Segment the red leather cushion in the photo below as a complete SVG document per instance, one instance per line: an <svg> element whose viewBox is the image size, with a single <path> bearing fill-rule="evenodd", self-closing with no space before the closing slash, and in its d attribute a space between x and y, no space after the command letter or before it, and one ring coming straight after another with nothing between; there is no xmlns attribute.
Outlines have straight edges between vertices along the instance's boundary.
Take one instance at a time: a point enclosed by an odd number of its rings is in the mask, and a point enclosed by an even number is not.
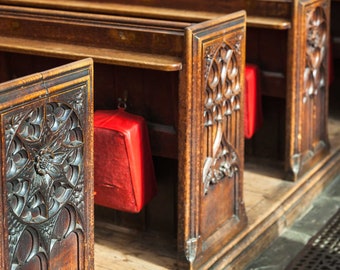
<svg viewBox="0 0 340 270"><path fill-rule="evenodd" d="M119 110L97 111L94 114L94 153L95 203L107 207L123 211L131 212L135 213L140 211L143 207L156 193L156 182L153 165L148 134L146 123L142 117L128 113L120 109Z"/></svg>
<svg viewBox="0 0 340 270"><path fill-rule="evenodd" d="M251 138L258 129L262 126L263 120L261 101L261 95L259 85L259 71L258 66L250 64L246 64L245 77L246 82L245 87L245 94L244 117L244 134L247 139Z"/></svg>

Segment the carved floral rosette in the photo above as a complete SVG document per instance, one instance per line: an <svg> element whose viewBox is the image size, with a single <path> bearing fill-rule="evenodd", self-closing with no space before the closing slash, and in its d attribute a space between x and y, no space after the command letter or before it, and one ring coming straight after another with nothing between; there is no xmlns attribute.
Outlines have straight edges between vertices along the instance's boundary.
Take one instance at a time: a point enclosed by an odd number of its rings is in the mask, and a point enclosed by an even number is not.
<svg viewBox="0 0 340 270"><path fill-rule="evenodd" d="M210 186L224 180L236 177L239 171L239 159L235 149L235 142L232 142L232 137L237 137L230 134L230 130L237 130L231 127L240 112L240 96L241 92L240 81L240 72L238 69L237 58L235 53L239 47L236 42L234 51L229 45L224 43L219 46L213 45L206 50L206 81L204 109L204 126L205 140L207 144L205 162L204 160L203 174L204 194L207 194Z"/></svg>
<svg viewBox="0 0 340 270"><path fill-rule="evenodd" d="M83 114L82 103L82 91L78 91L75 96L71 96L69 105L65 102L50 102L34 108L27 108L8 113L4 116L5 130L7 199L8 203L8 225L9 259L12 270L39 258L42 266L47 262L54 245L59 241L66 239L69 234L77 231L82 234L82 226L84 218L84 192L83 185L84 179L83 150L84 142L82 124L79 117Z"/></svg>

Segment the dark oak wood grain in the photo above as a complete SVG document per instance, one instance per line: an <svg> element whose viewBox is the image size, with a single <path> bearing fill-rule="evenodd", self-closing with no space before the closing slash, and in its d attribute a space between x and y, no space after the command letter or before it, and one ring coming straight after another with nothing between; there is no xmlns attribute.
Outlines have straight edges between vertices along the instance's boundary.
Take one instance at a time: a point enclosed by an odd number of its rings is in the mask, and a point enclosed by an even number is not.
<svg viewBox="0 0 340 270"><path fill-rule="evenodd" d="M94 103L95 109L115 109L119 98L127 98L127 110L143 116L149 123L151 144L156 166L156 171L160 188L157 198L141 214L133 215L116 212L110 218L118 225L165 231L175 237L177 243L178 263L183 268L199 269L216 261L215 252L247 225L243 199L243 110L246 14L242 11L228 14L205 11L207 2L192 9L192 1L179 2L180 8L172 9L173 1L161 8L156 0L148 9L135 9L131 3L125 6L125 14L115 8L125 5L118 2L56 1L53 5L46 1L21 1L8 3L0 2L0 14L1 26L0 47L4 64L8 68L3 77L16 77L52 64L84 57L93 57L95 64L95 99ZM107 211L99 208L96 213L105 215ZM229 2L220 1L220 5L229 6ZM145 15L145 10L153 10L153 14ZM239 9L239 2L234 1L235 9Z"/></svg>
<svg viewBox="0 0 340 270"><path fill-rule="evenodd" d="M252 23L248 24L247 33L247 61L259 65L261 72L261 90L264 95L271 97L263 103L268 113L277 113L277 109L271 112L269 102L281 102L285 108L277 114L280 115L273 121L265 115L265 128L259 137L255 138L252 151L260 154L264 153L271 158L275 158L283 162L287 179L296 181L309 170L329 152L329 142L327 133L328 93L329 46L330 16L330 1L248 1L246 8L248 16L270 18L279 19L285 21L286 28L277 26L273 23L271 28L258 24ZM262 145L266 144L267 130L276 129L277 136L271 138L274 146L283 143L285 147L284 151L276 152L277 157L265 151Z"/></svg>
<svg viewBox="0 0 340 270"><path fill-rule="evenodd" d="M93 269L93 228L94 224L93 201L93 161L92 154L93 142L92 138L93 124L92 59L81 61L0 84L0 96L1 132L3 140L1 142L1 165L3 169L1 175L1 198L0 202L1 226L1 269Z"/></svg>
<svg viewBox="0 0 340 270"><path fill-rule="evenodd" d="M95 109L115 109L119 98L127 97L128 110L146 118L149 124L151 143L159 185L159 194L144 211L136 216L98 207L96 213L121 226L166 232L176 240L179 269L203 269L228 265L230 253L239 254L231 245L249 229L243 204L244 143L243 138L243 105L244 79L243 72L245 59L260 66L266 125L252 142L253 153L261 155L269 145L270 151L269 158L283 163L282 169L290 180L305 179L329 152L329 147L326 123L328 106L328 42L330 27L330 0L261 1L217 1L213 2L184 0L178 1L68 1L26 0L0 1L0 77L3 81L46 68L86 57L94 58ZM249 16L246 21L244 11L225 15L244 8ZM68 247L69 243L64 242L63 247Z"/></svg>

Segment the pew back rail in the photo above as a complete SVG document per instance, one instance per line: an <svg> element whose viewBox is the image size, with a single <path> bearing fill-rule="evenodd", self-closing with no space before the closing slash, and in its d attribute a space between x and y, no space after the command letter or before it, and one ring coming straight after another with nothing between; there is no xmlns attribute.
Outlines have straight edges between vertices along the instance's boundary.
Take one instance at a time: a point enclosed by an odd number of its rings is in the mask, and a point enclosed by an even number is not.
<svg viewBox="0 0 340 270"><path fill-rule="evenodd" d="M95 62L114 66L118 69L134 71L139 77L149 73L148 81L156 80L157 74L167 78L166 82L174 78L170 86L164 84L164 89L175 89L175 101L148 107L140 112L150 123L151 142L153 154L165 157L178 159L177 198L177 211L176 224L179 265L192 269L208 268L225 255L219 251L227 242L246 226L246 218L243 200L243 112L243 106L245 51L245 13L241 11L224 16L216 16L209 13L209 21L193 15L197 13L182 13L180 18L162 19L119 16L107 13L103 14L84 12L77 9L65 10L50 10L46 4L43 8L33 1L18 1L35 4L23 6L0 5L0 47L2 51L71 59L78 59L84 57L92 57ZM155 122L148 117L148 111L157 118L158 109L165 109L173 113L170 121L166 123ZM136 99L147 104L148 100L142 91L131 90L141 94ZM134 77L124 74L129 82Z"/></svg>

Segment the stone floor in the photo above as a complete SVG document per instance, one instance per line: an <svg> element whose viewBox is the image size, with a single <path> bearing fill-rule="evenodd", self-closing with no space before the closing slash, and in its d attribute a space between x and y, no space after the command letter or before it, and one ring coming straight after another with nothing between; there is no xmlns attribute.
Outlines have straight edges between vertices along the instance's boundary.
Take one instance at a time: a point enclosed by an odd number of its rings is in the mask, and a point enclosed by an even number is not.
<svg viewBox="0 0 340 270"><path fill-rule="evenodd" d="M335 180L331 182L327 188L315 199L307 211L290 227L285 230L264 252L249 265L244 270L283 270L304 246L312 236L314 236L338 210L340 206L340 175Z"/></svg>

